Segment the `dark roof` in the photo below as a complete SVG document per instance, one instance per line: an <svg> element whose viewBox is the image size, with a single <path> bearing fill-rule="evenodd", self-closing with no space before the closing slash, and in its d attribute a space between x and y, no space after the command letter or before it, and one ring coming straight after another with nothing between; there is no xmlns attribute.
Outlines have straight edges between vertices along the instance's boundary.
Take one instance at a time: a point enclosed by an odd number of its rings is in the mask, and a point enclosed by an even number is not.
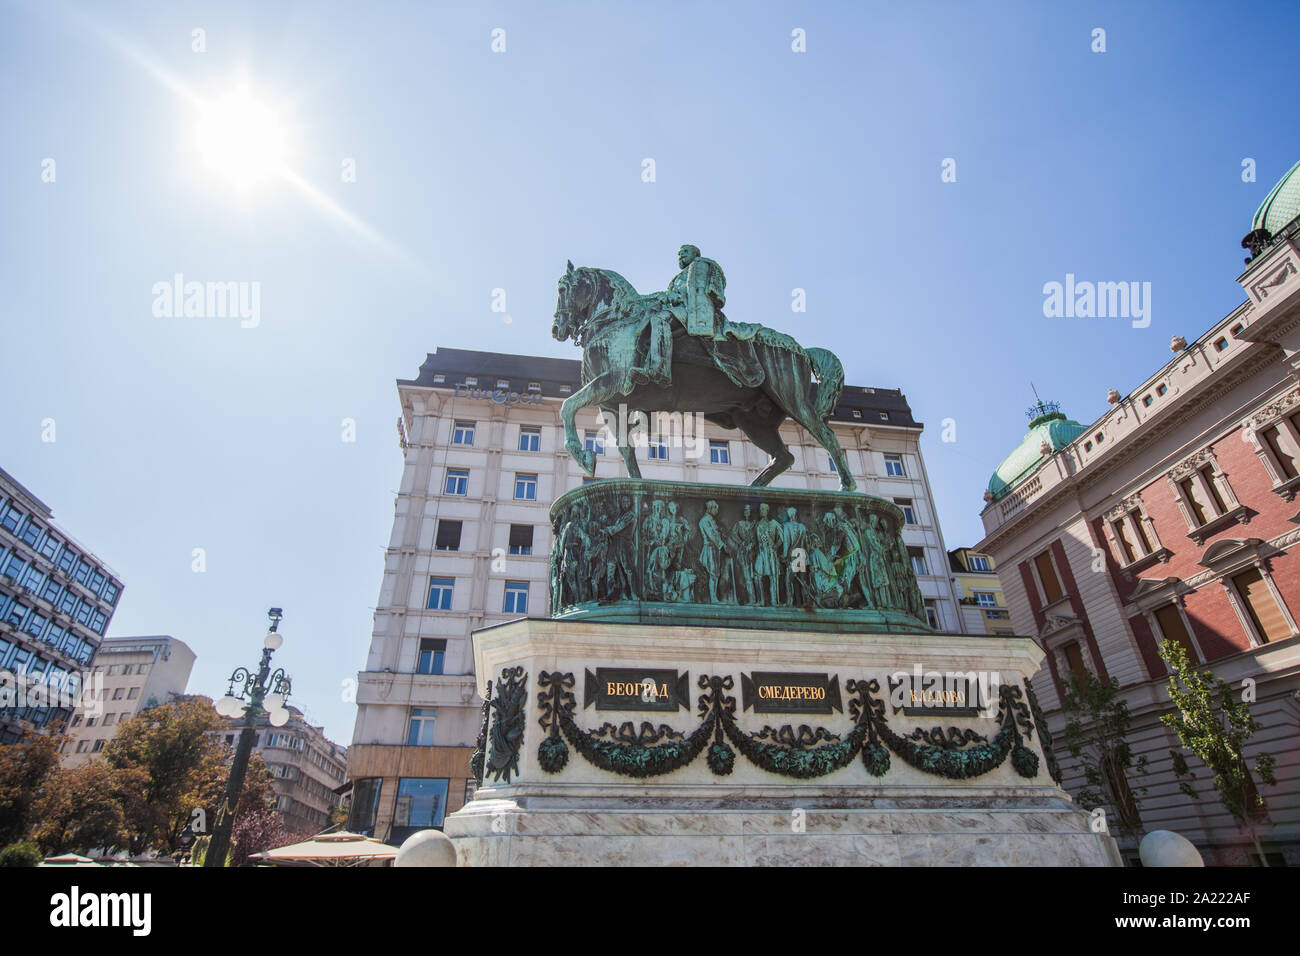
<svg viewBox="0 0 1300 956"><path fill-rule="evenodd" d="M453 388L468 376L476 378L480 388L496 388L496 381L509 381L509 390L528 395L529 382L539 383L543 397L563 398L579 387L582 363L576 359L561 359L441 347L428 354L415 380L398 379L397 384L424 387ZM883 426L917 428L922 426L913 419L910 407L901 390L845 385L831 419ZM439 382L434 379L441 374L445 380Z"/></svg>

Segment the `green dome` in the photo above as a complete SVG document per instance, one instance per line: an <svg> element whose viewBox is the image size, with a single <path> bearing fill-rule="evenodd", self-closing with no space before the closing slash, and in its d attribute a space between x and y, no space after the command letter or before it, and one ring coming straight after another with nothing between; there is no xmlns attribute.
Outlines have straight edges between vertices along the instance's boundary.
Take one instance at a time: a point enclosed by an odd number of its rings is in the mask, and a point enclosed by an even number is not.
<svg viewBox="0 0 1300 956"><path fill-rule="evenodd" d="M1032 420L1029 429L1020 446L1004 459L990 479L988 489L995 500L1001 498L1045 458L1042 448L1045 441L1053 454L1066 446L1086 430L1086 426L1068 418L1060 412L1049 412Z"/></svg>
<svg viewBox="0 0 1300 956"><path fill-rule="evenodd" d="M1251 232L1264 228L1271 236L1275 236L1300 214L1300 162L1296 162L1278 182L1268 194L1257 210L1252 221Z"/></svg>

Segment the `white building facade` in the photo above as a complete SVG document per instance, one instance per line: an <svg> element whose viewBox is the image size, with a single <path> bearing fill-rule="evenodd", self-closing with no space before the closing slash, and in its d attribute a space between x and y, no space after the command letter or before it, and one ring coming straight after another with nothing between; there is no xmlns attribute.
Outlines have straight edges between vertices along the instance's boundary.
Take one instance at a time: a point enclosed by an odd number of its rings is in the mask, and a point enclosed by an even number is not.
<svg viewBox="0 0 1300 956"><path fill-rule="evenodd" d="M403 412L399 428L405 461L366 666L358 675L358 713L348 763L354 786L350 827L395 843L422 827L441 826L443 816L459 808L473 791L468 762L480 727L482 685L473 675L472 631L523 616L546 617L549 601L550 503L587 479L565 450L559 405L579 386L580 362L443 348L429 355L417 379L397 383ZM933 627L954 633L963 629L919 442L921 430L899 390L846 386L831 421L861 491L896 502L908 518L904 536ZM747 484L767 466L770 457L733 432L701 421L702 433L688 432L690 440L637 450L643 478L733 485ZM806 433L789 423L781 431L796 461L772 486L836 490L840 483L826 453ZM597 454L596 480L626 474L619 451L604 436L595 408L579 414L580 432Z"/></svg>

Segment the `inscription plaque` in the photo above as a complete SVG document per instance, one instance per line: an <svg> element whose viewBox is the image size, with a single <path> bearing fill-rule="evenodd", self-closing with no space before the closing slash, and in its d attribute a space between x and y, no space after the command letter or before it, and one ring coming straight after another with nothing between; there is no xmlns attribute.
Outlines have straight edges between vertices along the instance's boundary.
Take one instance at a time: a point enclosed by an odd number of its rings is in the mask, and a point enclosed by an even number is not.
<svg viewBox="0 0 1300 956"><path fill-rule="evenodd" d="M827 714L842 710L842 705L838 677L820 673L755 672L741 675L743 710L752 710L756 713L794 713Z"/></svg>
<svg viewBox="0 0 1300 956"><path fill-rule="evenodd" d="M669 669L597 668L594 674L591 670L585 670L584 708L594 705L597 710L645 711L675 712L683 706L689 706L689 673Z"/></svg>

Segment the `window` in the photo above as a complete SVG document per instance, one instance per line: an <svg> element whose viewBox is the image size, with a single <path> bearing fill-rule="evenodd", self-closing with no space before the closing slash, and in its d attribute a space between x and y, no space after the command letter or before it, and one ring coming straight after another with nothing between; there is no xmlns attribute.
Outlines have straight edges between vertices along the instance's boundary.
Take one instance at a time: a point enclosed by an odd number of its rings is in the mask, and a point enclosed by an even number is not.
<svg viewBox="0 0 1300 956"><path fill-rule="evenodd" d="M354 782L352 801L346 828L352 832L373 836L375 823L383 778L373 777L359 779Z"/></svg>
<svg viewBox="0 0 1300 956"><path fill-rule="evenodd" d="M447 641L443 639L421 638L420 643L417 664L417 674L438 675L444 673L444 664Z"/></svg>
<svg viewBox="0 0 1300 956"><path fill-rule="evenodd" d="M446 379L445 374L441 373L436 373L433 377L434 384L444 384Z"/></svg>
<svg viewBox="0 0 1300 956"><path fill-rule="evenodd" d="M1144 407L1148 407L1153 403L1153 399L1152 395L1148 394L1142 397L1142 402Z"/></svg>
<svg viewBox="0 0 1300 956"><path fill-rule="evenodd" d="M117 715L114 713L109 713L104 716L103 725L106 726L112 725L115 723Z"/></svg>
<svg viewBox="0 0 1300 956"><path fill-rule="evenodd" d="M648 442L647 449L649 459L664 460L669 460L669 453L668 446L665 440L661 438L659 439L652 439Z"/></svg>
<svg viewBox="0 0 1300 956"><path fill-rule="evenodd" d="M918 576L924 576L930 574L924 555L924 549L919 547L907 547L909 557L914 573Z"/></svg>
<svg viewBox="0 0 1300 956"><path fill-rule="evenodd" d="M1192 641L1179 608L1176 604L1172 603L1156 610L1154 616L1159 627L1160 636L1172 642L1181 644L1193 662L1199 661L1199 656Z"/></svg>
<svg viewBox="0 0 1300 956"><path fill-rule="evenodd" d="M21 539L29 545L35 546L44 529L37 521L31 519L22 532Z"/></svg>
<svg viewBox="0 0 1300 956"><path fill-rule="evenodd" d="M88 741L83 740L78 742L76 749L76 753L85 753L88 749L89 745Z"/></svg>
<svg viewBox="0 0 1300 956"><path fill-rule="evenodd" d="M540 448L540 428L534 427L522 427L520 430L518 448L522 451L538 451Z"/></svg>
<svg viewBox="0 0 1300 956"><path fill-rule="evenodd" d="M531 555L533 551L533 525L515 525L510 525L508 553L514 555Z"/></svg>
<svg viewBox="0 0 1300 956"><path fill-rule="evenodd" d="M106 586L103 595L103 599L111 605L114 605L120 592L119 586L111 581Z"/></svg>
<svg viewBox="0 0 1300 956"><path fill-rule="evenodd" d="M898 477L906 477L902 456L899 454L885 454L884 459L887 476Z"/></svg>
<svg viewBox="0 0 1300 956"><path fill-rule="evenodd" d="M118 700L123 698L124 688L119 687L119 688L114 689L112 697L113 700Z"/></svg>
<svg viewBox="0 0 1300 956"><path fill-rule="evenodd" d="M3 573L16 581L20 578L23 569L27 564L17 553L13 553L5 563Z"/></svg>
<svg viewBox="0 0 1300 956"><path fill-rule="evenodd" d="M889 421L889 413L882 410L879 414L882 421Z"/></svg>
<svg viewBox="0 0 1300 956"><path fill-rule="evenodd" d="M464 385L472 387L476 387L478 385L478 381L477 377L471 376L466 376L464 380Z"/></svg>
<svg viewBox="0 0 1300 956"><path fill-rule="evenodd" d="M1063 645L1062 650L1071 674L1077 679L1081 686L1086 685L1088 673L1087 667L1084 662L1080 645L1076 642L1072 641Z"/></svg>
<svg viewBox="0 0 1300 956"><path fill-rule="evenodd" d="M1242 607L1254 627L1259 641L1264 643L1289 637L1291 630L1272 592L1259 569L1253 568L1232 578L1233 585L1240 598Z"/></svg>
<svg viewBox="0 0 1300 956"><path fill-rule="evenodd" d="M605 455L605 444L603 434L599 432L587 431L584 434L584 448L598 455Z"/></svg>
<svg viewBox="0 0 1300 956"><path fill-rule="evenodd" d="M86 584L92 567L85 561L78 561L74 574L74 580L80 584Z"/></svg>
<svg viewBox="0 0 1300 956"><path fill-rule="evenodd" d="M15 508L11 507L4 512L3 518L0 518L0 526L13 534L27 515Z"/></svg>
<svg viewBox="0 0 1300 956"><path fill-rule="evenodd" d="M70 549L65 548L60 554L57 563L60 570L66 574L70 575L77 559L76 553Z"/></svg>
<svg viewBox="0 0 1300 956"><path fill-rule="evenodd" d="M449 780L445 778L399 778L391 840L405 839L420 829L437 828L442 827L446 806Z"/></svg>
<svg viewBox="0 0 1300 956"><path fill-rule="evenodd" d="M927 622L930 627L937 629L940 625L939 617L936 604L933 600L925 600L925 610Z"/></svg>
<svg viewBox="0 0 1300 956"><path fill-rule="evenodd" d="M449 520L443 519L438 522L435 544L435 550L454 551L459 550L462 530L462 522L458 520Z"/></svg>
<svg viewBox="0 0 1300 956"><path fill-rule="evenodd" d="M54 605L60 590L60 586L55 578L51 577L46 583L41 592L42 599Z"/></svg>
<svg viewBox="0 0 1300 956"><path fill-rule="evenodd" d="M453 445L459 445L472 446L474 443L475 423L471 422L460 422L458 421L454 423L452 442Z"/></svg>
<svg viewBox="0 0 1300 956"><path fill-rule="evenodd" d="M530 393L540 393L542 389L541 382L533 382L531 381L527 383L527 391Z"/></svg>
<svg viewBox="0 0 1300 956"><path fill-rule="evenodd" d="M127 697L128 700L134 700L138 698L139 692L139 687L132 687L128 690Z"/></svg>
<svg viewBox="0 0 1300 956"><path fill-rule="evenodd" d="M444 494L463 496L467 494L467 488L469 472L464 469L449 469L446 476Z"/></svg>
<svg viewBox="0 0 1300 956"><path fill-rule="evenodd" d="M528 582L506 582L503 612L507 613L522 614L527 614Z"/></svg>
<svg viewBox="0 0 1300 956"><path fill-rule="evenodd" d="M78 714L79 715L74 716L71 726L74 728L80 726L82 722L82 715Z"/></svg>
<svg viewBox="0 0 1300 956"><path fill-rule="evenodd" d="M435 708L412 708L408 736L408 746L432 746L434 742Z"/></svg>
<svg viewBox="0 0 1300 956"><path fill-rule="evenodd" d="M1051 604L1059 600L1065 595L1060 585L1051 556L1049 552L1043 552L1034 558L1034 563L1044 594L1045 604Z"/></svg>
<svg viewBox="0 0 1300 956"><path fill-rule="evenodd" d="M39 552L46 558L52 561L62 544L61 541L52 535L48 535L42 545Z"/></svg>
<svg viewBox="0 0 1300 956"><path fill-rule="evenodd" d="M454 578L431 577L427 607L429 609L450 610L452 606L452 596L454 584Z"/></svg>
<svg viewBox="0 0 1300 956"><path fill-rule="evenodd" d="M1226 476L1219 471L1217 464L1212 458L1208 463L1198 465L1194 457L1193 464L1177 467L1171 474L1169 480L1174 490L1176 500L1191 532L1195 532L1238 507L1238 503L1227 482ZM1199 542L1201 536L1193 535Z"/></svg>
<svg viewBox="0 0 1300 956"><path fill-rule="evenodd" d="M92 613L89 624L90 628L97 634L103 634L107 621L107 617L102 611L96 610Z"/></svg>
<svg viewBox="0 0 1300 956"><path fill-rule="evenodd" d="M991 567L987 556L970 554L968 558L970 570L976 572L991 572Z"/></svg>
<svg viewBox="0 0 1300 956"><path fill-rule="evenodd" d="M711 440L709 444L710 463L726 465L730 463L730 447L728 441L715 441Z"/></svg>
<svg viewBox="0 0 1300 956"><path fill-rule="evenodd" d="M514 495L515 499L526 500L536 500L537 494L538 476L534 474L517 473L515 477Z"/></svg>
<svg viewBox="0 0 1300 956"><path fill-rule="evenodd" d="M509 391L511 386L510 380L498 379L496 382L496 388L499 390Z"/></svg>
<svg viewBox="0 0 1300 956"><path fill-rule="evenodd" d="M904 521L906 525L917 525L912 499L900 498L895 498L893 502L902 509L904 516Z"/></svg>
<svg viewBox="0 0 1300 956"><path fill-rule="evenodd" d="M1213 343L1216 350L1221 352L1228 347L1228 341L1226 337L1220 337Z"/></svg>
<svg viewBox="0 0 1300 956"><path fill-rule="evenodd" d="M981 591L974 591L973 595L976 605L980 607L991 608L997 607L995 595L993 592Z"/></svg>
<svg viewBox="0 0 1300 956"><path fill-rule="evenodd" d="M826 470L834 475L839 473L833 458L828 455L827 459Z"/></svg>

